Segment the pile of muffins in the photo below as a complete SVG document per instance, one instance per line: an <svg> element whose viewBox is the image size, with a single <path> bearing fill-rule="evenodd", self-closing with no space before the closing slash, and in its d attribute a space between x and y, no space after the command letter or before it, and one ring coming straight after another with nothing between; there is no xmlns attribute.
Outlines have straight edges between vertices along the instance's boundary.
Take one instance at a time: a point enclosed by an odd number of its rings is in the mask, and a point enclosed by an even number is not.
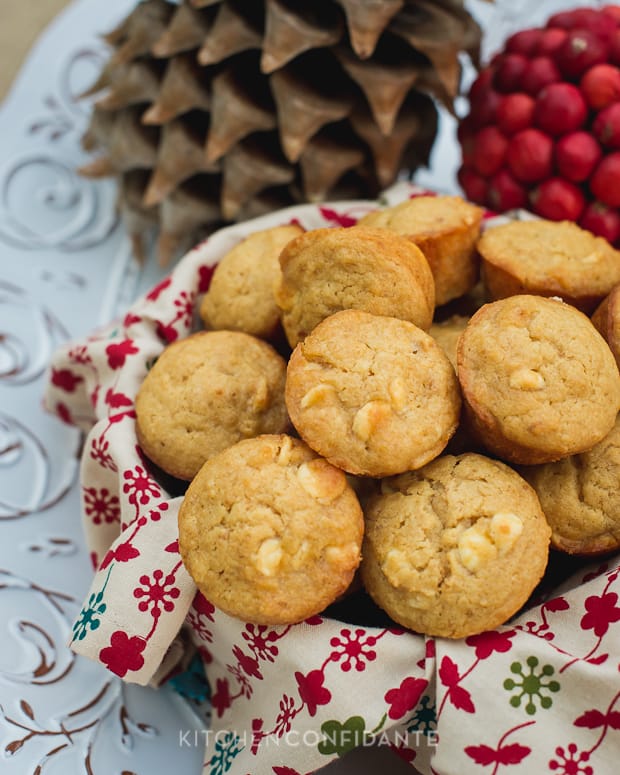
<svg viewBox="0 0 620 775"><path fill-rule="evenodd" d="M457 639L504 624L526 603L546 571L550 550L588 557L612 552L620 547L620 370L620 252L572 222L527 220L483 227L483 210L457 196L421 196L367 214L354 226L305 230L295 223L254 232L223 256L198 307L201 329L167 346L146 377L136 398L136 428L142 452L162 471L188 484L179 512L179 544L184 563L202 593L223 612L248 622L269 625L297 623L321 612L360 586L391 619L414 632Z"/></svg>

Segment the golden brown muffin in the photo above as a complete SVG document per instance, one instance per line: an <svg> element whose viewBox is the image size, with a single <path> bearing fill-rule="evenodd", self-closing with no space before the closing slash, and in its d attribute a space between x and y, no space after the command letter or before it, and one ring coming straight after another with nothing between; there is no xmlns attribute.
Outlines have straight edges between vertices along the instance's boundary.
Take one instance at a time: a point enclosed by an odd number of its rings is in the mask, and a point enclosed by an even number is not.
<svg viewBox="0 0 620 775"><path fill-rule="evenodd" d="M286 435L266 435L237 443L207 461L188 488L179 511L179 547L185 566L201 591L215 605L229 615L254 623L270 625L295 623L319 613L348 589L359 565L363 530L363 517L360 505L343 472L319 457L302 441Z"/></svg>
<svg viewBox="0 0 620 775"><path fill-rule="evenodd" d="M607 342L620 369L620 284L617 284L610 292L595 310L591 318L592 322Z"/></svg>
<svg viewBox="0 0 620 775"><path fill-rule="evenodd" d="M620 547L620 419L617 419L612 431L589 451L553 463L523 468L522 474L537 492L543 510L552 530L551 544L554 548L567 553L581 555L593 555L617 551Z"/></svg>
<svg viewBox="0 0 620 775"><path fill-rule="evenodd" d="M456 369L456 355L458 339L468 323L470 316L455 314L442 321L434 321L428 332L442 348L448 357L454 368Z"/></svg>
<svg viewBox="0 0 620 775"><path fill-rule="evenodd" d="M455 372L444 352L431 336L409 322L355 310L344 310L326 318L294 350L287 368L285 398L291 421L303 439L316 451L332 463L350 473L378 477L418 468L441 453L457 427L461 403Z"/></svg>
<svg viewBox="0 0 620 775"><path fill-rule="evenodd" d="M475 246L479 237L484 210L458 196L429 196L415 197L393 206L372 212L360 219L358 225L363 227L384 228L405 236L420 248L428 260L435 281L436 305L440 306L469 292L475 286L479 273L479 259Z"/></svg>
<svg viewBox="0 0 620 775"><path fill-rule="evenodd" d="M282 323L289 343L293 347L307 336L321 320L334 313L346 309L360 309L376 315L385 315L407 320L425 330L431 325L434 309L434 282L428 263L421 251L404 237L379 229L356 228L325 228L309 231L288 243L280 255L282 274L276 293L276 300L281 310Z"/></svg>
<svg viewBox="0 0 620 775"><path fill-rule="evenodd" d="M556 296L589 314L620 279L620 254L605 239L598 237L569 221L536 220L516 221L486 229L477 244L482 261L482 275L491 300L519 294L536 294L546 296Z"/></svg>
<svg viewBox="0 0 620 775"><path fill-rule="evenodd" d="M261 338L270 338L279 327L280 313L274 297L274 290L280 274L279 256L282 249L290 240L305 231L301 226L290 224L275 227L252 233L224 255L216 267L209 287L200 306L200 316L207 329L224 329L242 331Z"/></svg>
<svg viewBox="0 0 620 775"><path fill-rule="evenodd" d="M556 460L591 448L611 430L620 406L620 376L609 347L586 316L574 307L560 301L532 295L518 295L487 304L474 314L459 340L457 354L457 371L462 390L467 420L488 450L507 461L528 465Z"/></svg>
<svg viewBox="0 0 620 775"><path fill-rule="evenodd" d="M522 607L541 578L547 565L550 530L535 492L516 472L501 462L478 454L469 453L457 456L444 455L418 471L383 480L381 493L371 497L364 509L366 526L361 573L364 585L377 604L403 626L427 635L454 638L466 637L502 625Z"/></svg>
<svg viewBox="0 0 620 775"><path fill-rule="evenodd" d="M271 346L259 339L241 332L212 331L195 333L166 347L144 379L136 398L136 430L139 444L146 455L164 471L180 479L191 480L206 459L241 439L272 432L285 432L290 426L284 401L286 363Z"/></svg>

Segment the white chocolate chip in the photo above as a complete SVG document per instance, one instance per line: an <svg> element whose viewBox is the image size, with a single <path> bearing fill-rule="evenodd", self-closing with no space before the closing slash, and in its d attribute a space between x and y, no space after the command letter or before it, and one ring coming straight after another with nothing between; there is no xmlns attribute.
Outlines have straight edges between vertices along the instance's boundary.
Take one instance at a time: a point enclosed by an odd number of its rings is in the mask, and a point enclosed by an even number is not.
<svg viewBox="0 0 620 775"><path fill-rule="evenodd" d="M404 409L407 404L407 389L404 380L398 377L391 380L388 387L388 390L392 406L395 412L399 413Z"/></svg>
<svg viewBox="0 0 620 775"><path fill-rule="evenodd" d="M538 372L532 369L526 368L519 368L512 372L509 382L510 387L521 390L535 391L545 388L545 381L542 375Z"/></svg>
<svg viewBox="0 0 620 775"><path fill-rule="evenodd" d="M285 436L282 443L277 455L276 460L277 465L286 466L290 463L291 458L291 454L293 446L291 437Z"/></svg>
<svg viewBox="0 0 620 775"><path fill-rule="evenodd" d="M523 532L523 522L521 518L514 513L506 512L499 512L492 516L490 523L489 531L491 539L500 552L504 553L510 550Z"/></svg>
<svg viewBox="0 0 620 775"><path fill-rule="evenodd" d="M391 407L384 401L375 400L367 403L360 408L353 419L352 428L354 434L362 441L368 441L373 434L379 424L391 414Z"/></svg>
<svg viewBox="0 0 620 775"><path fill-rule="evenodd" d="M585 256L581 259L582 263L589 265L596 263L601 260L601 254L595 251Z"/></svg>
<svg viewBox="0 0 620 775"><path fill-rule="evenodd" d="M336 468L323 459L318 458L300 465L297 472L298 480L305 492L318 500L330 502L340 496L344 491L347 485L345 473Z"/></svg>
<svg viewBox="0 0 620 775"><path fill-rule="evenodd" d="M359 564L360 554L359 546L353 542L348 544L336 546L337 545L328 546L325 550L325 558L331 565L344 565L347 567L357 566Z"/></svg>
<svg viewBox="0 0 620 775"><path fill-rule="evenodd" d="M382 564L381 569L388 581L394 588L398 588L406 581L407 577L411 575L411 568L406 555L403 551L393 548L388 551Z"/></svg>
<svg viewBox="0 0 620 775"><path fill-rule="evenodd" d="M271 537L263 540L256 554L255 566L262 575L270 577L275 575L282 559L283 553L280 539L276 537Z"/></svg>
<svg viewBox="0 0 620 775"><path fill-rule="evenodd" d="M485 535L474 525L463 532L458 541L457 547L460 560L467 570L474 572L480 568L484 563L495 558L497 554L497 549L492 541Z"/></svg>
<svg viewBox="0 0 620 775"><path fill-rule="evenodd" d="M269 401L269 390L267 380L263 375L257 381L253 397L253 407L255 411L263 411L268 407Z"/></svg>
<svg viewBox="0 0 620 775"><path fill-rule="evenodd" d="M335 395L335 389L332 385L326 384L319 384L309 390L302 398L300 405L302 409L325 404L329 398Z"/></svg>

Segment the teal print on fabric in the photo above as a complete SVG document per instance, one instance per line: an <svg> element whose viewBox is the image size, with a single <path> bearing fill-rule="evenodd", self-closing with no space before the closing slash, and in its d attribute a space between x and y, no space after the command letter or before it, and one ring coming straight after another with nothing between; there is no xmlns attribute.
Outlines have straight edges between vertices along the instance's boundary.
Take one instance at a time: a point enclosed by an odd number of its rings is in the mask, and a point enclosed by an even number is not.
<svg viewBox="0 0 620 775"><path fill-rule="evenodd" d="M89 632L98 629L101 622L100 617L104 614L107 609L107 605L103 601L104 593L108 582L113 565L111 565L108 571L103 587L99 592L91 594L87 604L81 611L72 628L73 634L72 641L79 640L83 640Z"/></svg>
<svg viewBox="0 0 620 775"><path fill-rule="evenodd" d="M435 730L437 725L436 708L431 697L425 694L421 699L416 711L406 723L406 729L408 733L421 732L425 735L428 735Z"/></svg>
<svg viewBox="0 0 620 775"><path fill-rule="evenodd" d="M232 732L228 732L222 736L218 735L215 744L215 752L210 760L210 766L209 775L222 775L231 768L234 758L243 750L244 746L239 746L240 738Z"/></svg>
<svg viewBox="0 0 620 775"><path fill-rule="evenodd" d="M552 698L547 695L548 691L554 693L560 691L560 683L554 680L550 681L543 680L555 674L554 668L550 665L544 665L538 672L534 670L538 667L539 661L535 656L530 656L526 661L530 673L525 673L521 662L513 662L510 668L511 672L520 677L520 680L509 678L504 681L503 687L508 691L519 690L521 691L510 698L510 704L514 707L520 707L523 697L529 698L524 709L529 716L535 714L537 709L533 699L538 698L541 709L549 709L552 705Z"/></svg>

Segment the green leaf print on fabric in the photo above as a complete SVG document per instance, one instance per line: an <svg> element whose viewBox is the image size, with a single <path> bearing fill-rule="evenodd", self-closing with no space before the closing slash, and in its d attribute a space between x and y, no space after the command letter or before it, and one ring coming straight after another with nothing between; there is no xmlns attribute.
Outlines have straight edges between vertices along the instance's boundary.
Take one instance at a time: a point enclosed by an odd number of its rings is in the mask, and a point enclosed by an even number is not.
<svg viewBox="0 0 620 775"><path fill-rule="evenodd" d="M528 698L525 707L526 714L534 715L537 709L534 700L538 696L541 708L546 709L552 707L552 698L546 695L548 691L554 693L560 691L560 684L556 681L544 681L556 672L551 665L545 665L536 673L539 662L538 658L532 655L525 661L530 671L525 674L523 666L520 662L513 662L510 668L512 673L520 677L520 680L509 678L504 681L503 687L508 691L519 690L521 691L510 698L510 704L514 707L519 707L524 697Z"/></svg>

